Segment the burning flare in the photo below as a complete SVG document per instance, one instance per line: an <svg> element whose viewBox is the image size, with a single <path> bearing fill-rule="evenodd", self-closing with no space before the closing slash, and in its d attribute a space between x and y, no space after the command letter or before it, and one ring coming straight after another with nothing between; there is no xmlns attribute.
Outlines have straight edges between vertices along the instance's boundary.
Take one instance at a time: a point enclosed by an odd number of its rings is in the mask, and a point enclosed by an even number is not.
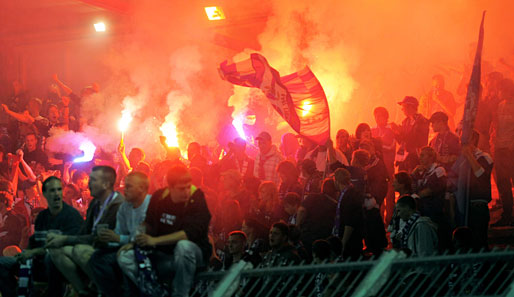
<svg viewBox="0 0 514 297"><path fill-rule="evenodd" d="M179 147L177 133L175 124L171 122L166 122L161 125L160 130L166 138L166 145L169 147Z"/></svg>
<svg viewBox="0 0 514 297"><path fill-rule="evenodd" d="M123 110L122 112L122 116L118 123L119 130L123 133L127 130L129 125L133 118L130 111L126 110Z"/></svg>
<svg viewBox="0 0 514 297"><path fill-rule="evenodd" d="M83 142L82 142L79 147L80 150L83 151L83 156L74 159L73 162L76 163L88 162L92 160L94 156L96 149L96 147L91 141L87 140Z"/></svg>
<svg viewBox="0 0 514 297"><path fill-rule="evenodd" d="M241 138L246 140L246 134L245 134L243 126L244 122L244 115L240 115L238 116L237 116L233 119L232 124L236 130L238 134Z"/></svg>
<svg viewBox="0 0 514 297"><path fill-rule="evenodd" d="M310 111L312 108L311 102L307 100L303 102L302 109L302 116L304 116L308 115Z"/></svg>

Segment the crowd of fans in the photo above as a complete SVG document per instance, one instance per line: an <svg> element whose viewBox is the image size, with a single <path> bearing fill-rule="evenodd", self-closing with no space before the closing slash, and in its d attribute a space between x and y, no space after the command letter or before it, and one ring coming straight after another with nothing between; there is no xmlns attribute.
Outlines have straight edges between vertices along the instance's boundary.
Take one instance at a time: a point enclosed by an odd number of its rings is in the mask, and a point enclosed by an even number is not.
<svg viewBox="0 0 514 297"><path fill-rule="evenodd" d="M297 263L318 263L376 257L389 248L403 250L407 255L420 257L455 249L452 235L467 243L470 250L488 249L489 208L494 155L496 178L503 214L497 225L510 225L512 221L514 163L514 82L495 72L486 75L480 100L475 129L468 144L461 144L459 135L453 132L456 104L451 93L445 90L442 76L434 76L434 89L421 100L408 96L398 103L406 117L400 124L390 123L386 107L374 108L376 128L361 122L353 135L343 129L337 131L336 141L317 144L302 136L284 135L278 148L269 132L262 132L255 137L256 156L247 155L248 140L236 138L224 155L215 157L197 142L189 143L186 160L176 148L168 148L165 159L147 161L143 149L133 148L127 156L122 142L115 154L100 152L91 162L75 164L66 155L52 154L45 150L45 140L53 126L80 131L81 126L80 103L91 94L98 91L98 86L86 87L79 97L54 75L54 84L45 99L27 98L18 84L14 84L14 96L2 105L0 140L0 256L0 290L3 296L19 296L46 292L47 296L61 296L73 292L79 296L166 296L188 296L196 272L204 270L225 270L244 260L247 269ZM468 197L464 219L459 217L456 193L462 189L458 182L459 169L465 162L471 169L467 186ZM244 296L246 283L242 283L233 293Z"/></svg>

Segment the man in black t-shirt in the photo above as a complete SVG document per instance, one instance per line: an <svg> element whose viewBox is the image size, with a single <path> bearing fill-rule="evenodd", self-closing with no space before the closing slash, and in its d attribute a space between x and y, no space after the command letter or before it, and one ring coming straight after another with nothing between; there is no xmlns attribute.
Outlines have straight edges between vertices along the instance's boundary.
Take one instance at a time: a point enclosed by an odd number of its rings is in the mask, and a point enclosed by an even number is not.
<svg viewBox="0 0 514 297"><path fill-rule="evenodd" d="M207 235L211 215L208 209L203 192L199 189L192 187L192 179L188 169L180 164L171 168L167 175L168 187L157 191L152 196L143 225L147 233L136 235L135 243L131 243L121 248L119 253L118 262L122 270L135 283L139 273L135 257L134 244L139 248L149 249L153 250L149 256L154 270L160 278L166 279L174 273L172 288L172 296L189 296L189 291L192 286L195 272L197 267L206 265L212 250Z"/></svg>
<svg viewBox="0 0 514 297"><path fill-rule="evenodd" d="M37 163L43 165L45 169L48 169L49 165L48 161L48 157L44 151L37 147L38 141L36 136L33 132L25 136L25 140L24 159L29 166L34 170L35 170Z"/></svg>
<svg viewBox="0 0 514 297"><path fill-rule="evenodd" d="M50 276L48 294L50 296L62 296L62 291L63 277L50 260L44 247L44 234L50 230L58 230L66 235L72 235L77 233L81 227L83 220L77 210L62 202L62 185L60 179L52 175L44 181L42 187L43 194L46 199L48 204L48 208L40 212L35 221L35 228L36 234L29 239L29 244L28 248L14 258L10 257L0 257L0 292L5 296L13 296L16 288L16 281L15 276L19 268L19 263L24 263L29 259L36 258L35 267L37 270L37 264L43 264L47 275Z"/></svg>

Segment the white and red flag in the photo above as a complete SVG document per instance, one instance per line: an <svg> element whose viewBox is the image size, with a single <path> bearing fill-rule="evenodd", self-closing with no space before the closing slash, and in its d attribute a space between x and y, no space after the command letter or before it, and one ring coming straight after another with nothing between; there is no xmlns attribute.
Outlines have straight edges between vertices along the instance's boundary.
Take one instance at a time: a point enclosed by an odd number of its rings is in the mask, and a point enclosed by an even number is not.
<svg viewBox="0 0 514 297"><path fill-rule="evenodd" d="M264 57L256 53L252 53L249 59L243 61L235 62L227 60L220 64L219 72L222 78L234 84L242 86L258 88L262 90L274 108L293 129L299 134L310 139L319 144L324 144L330 137L330 122L329 107L325 94L321 85L311 70L307 67L302 70L292 74L281 77L278 71L272 68Z"/></svg>

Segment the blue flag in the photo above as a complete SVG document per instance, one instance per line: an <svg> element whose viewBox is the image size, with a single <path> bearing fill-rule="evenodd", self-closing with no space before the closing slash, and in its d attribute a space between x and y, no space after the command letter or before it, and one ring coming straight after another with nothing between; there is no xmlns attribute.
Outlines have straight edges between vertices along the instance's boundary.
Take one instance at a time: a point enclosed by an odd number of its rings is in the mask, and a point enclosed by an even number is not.
<svg viewBox="0 0 514 297"><path fill-rule="evenodd" d="M477 47L472 71L470 80L468 86L463 117L461 124L462 124L461 144L464 145L470 143L478 106L481 83L481 60L484 35L484 28L485 10L482 16ZM466 226L468 223L469 201L469 186L471 171L471 167L462 154L457 161L454 167L458 169L457 195L456 202L456 218L458 226Z"/></svg>

